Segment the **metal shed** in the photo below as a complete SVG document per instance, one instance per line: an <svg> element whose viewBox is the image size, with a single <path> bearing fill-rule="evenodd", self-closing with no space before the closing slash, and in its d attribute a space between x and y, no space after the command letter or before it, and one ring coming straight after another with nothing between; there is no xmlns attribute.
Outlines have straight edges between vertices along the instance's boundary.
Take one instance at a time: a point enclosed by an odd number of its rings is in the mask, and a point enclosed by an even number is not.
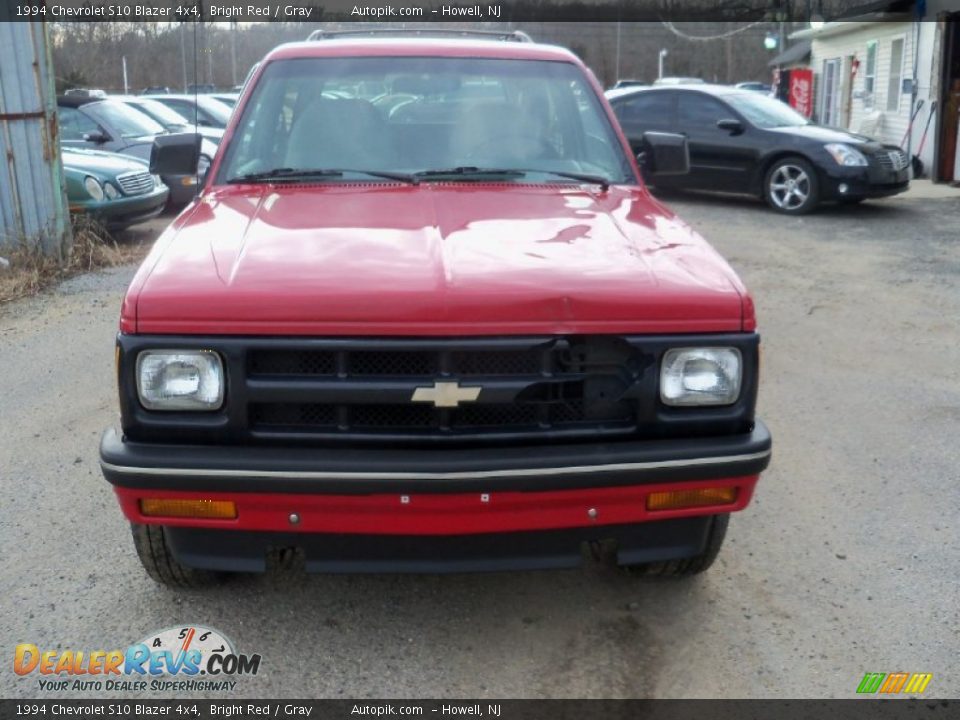
<svg viewBox="0 0 960 720"><path fill-rule="evenodd" d="M23 244L43 250L46 254L62 258L69 248L70 228L59 147L54 78L46 24L41 22L0 22L0 250L7 250Z"/></svg>

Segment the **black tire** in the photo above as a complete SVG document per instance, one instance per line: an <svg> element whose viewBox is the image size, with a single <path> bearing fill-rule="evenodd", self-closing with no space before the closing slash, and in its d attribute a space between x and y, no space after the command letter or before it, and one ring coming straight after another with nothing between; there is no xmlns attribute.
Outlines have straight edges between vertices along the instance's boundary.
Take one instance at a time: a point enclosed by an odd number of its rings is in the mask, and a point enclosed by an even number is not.
<svg viewBox="0 0 960 720"><path fill-rule="evenodd" d="M649 577L688 577L704 572L712 566L718 555L724 540L729 522L729 514L723 514L714 516L704 553L696 556L677 560L621 566L631 574Z"/></svg>
<svg viewBox="0 0 960 720"><path fill-rule="evenodd" d="M207 586L219 583L223 578L223 574L189 568L178 562L168 548L162 526L131 524L135 548L140 561L149 576L157 582L172 588L194 588Z"/></svg>
<svg viewBox="0 0 960 720"><path fill-rule="evenodd" d="M818 205L820 195L817 174L815 168L803 158L792 156L779 159L769 168L764 178L763 192L764 198L770 207L779 212L789 215L801 215L810 212Z"/></svg>

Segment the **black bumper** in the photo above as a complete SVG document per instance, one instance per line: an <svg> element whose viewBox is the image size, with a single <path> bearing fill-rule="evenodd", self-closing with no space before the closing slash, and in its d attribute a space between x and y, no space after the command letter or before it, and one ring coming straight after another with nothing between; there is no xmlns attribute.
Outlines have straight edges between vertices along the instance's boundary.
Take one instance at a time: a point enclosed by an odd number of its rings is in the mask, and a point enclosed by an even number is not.
<svg viewBox="0 0 960 720"><path fill-rule="evenodd" d="M168 547L180 563L191 568L230 572L264 572L267 567L267 557L281 550L297 548L308 572L339 573L435 573L505 571L578 567L583 560L583 542L615 540L619 564L636 564L694 557L705 552L714 515L626 525L600 526L559 530L434 537L428 536L354 535L229 531L174 527L164 527Z"/></svg>
<svg viewBox="0 0 960 720"><path fill-rule="evenodd" d="M758 474L770 464L771 438L767 428L758 420L750 433L722 437L585 443L523 447L451 449L341 449L289 447L165 445L127 442L112 428L103 435L100 451L103 474L115 486L139 489L238 492L357 494L385 492L440 493L511 490L536 491L621 486L655 482L727 478Z"/></svg>
<svg viewBox="0 0 960 720"><path fill-rule="evenodd" d="M909 190L909 170L892 171L873 167L865 168L844 168L836 167L821 175L821 199L826 200L833 200L889 197ZM845 185L845 191L841 190Z"/></svg>

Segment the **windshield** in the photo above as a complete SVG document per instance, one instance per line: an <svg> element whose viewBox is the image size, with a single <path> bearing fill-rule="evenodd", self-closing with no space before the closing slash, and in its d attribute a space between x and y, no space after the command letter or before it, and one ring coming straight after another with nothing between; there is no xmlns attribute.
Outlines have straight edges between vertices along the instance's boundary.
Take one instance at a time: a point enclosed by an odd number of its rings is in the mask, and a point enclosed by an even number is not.
<svg viewBox="0 0 960 720"><path fill-rule="evenodd" d="M310 58L272 62L265 68L243 113L219 175L218 182L279 169L349 169L410 174L449 169L460 180L479 168L483 177L493 177L500 171L505 180L545 173L536 181L557 181L556 172L587 174L615 183L635 182L627 159L592 87L575 64L558 62L472 58L357 57L351 58ZM523 170L506 178L507 170ZM345 171L343 180L356 180ZM447 173L430 176L441 180Z"/></svg>
<svg viewBox="0 0 960 720"><path fill-rule="evenodd" d="M760 128L769 128L806 125L810 122L803 116L781 101L754 93L738 93L724 96L724 100L754 125Z"/></svg>
<svg viewBox="0 0 960 720"><path fill-rule="evenodd" d="M90 109L94 111L102 120L103 124L111 128L125 138L149 136L166 133L165 128L145 114L132 108L122 102L106 101L90 105Z"/></svg>
<svg viewBox="0 0 960 720"><path fill-rule="evenodd" d="M128 102L129 105L147 115L154 120L167 127L178 126L187 126L190 124L188 120L174 110L159 102L151 100L137 100Z"/></svg>
<svg viewBox="0 0 960 720"><path fill-rule="evenodd" d="M218 127L225 127L229 119L231 112L223 103L208 97L200 96L196 96L197 105L204 111L215 119Z"/></svg>

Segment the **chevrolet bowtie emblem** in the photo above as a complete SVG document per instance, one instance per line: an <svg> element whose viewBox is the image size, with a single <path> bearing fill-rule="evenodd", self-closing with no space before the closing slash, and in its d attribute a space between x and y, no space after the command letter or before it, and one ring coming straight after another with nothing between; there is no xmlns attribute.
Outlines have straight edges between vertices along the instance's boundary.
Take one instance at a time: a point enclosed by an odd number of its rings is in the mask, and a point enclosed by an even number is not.
<svg viewBox="0 0 960 720"><path fill-rule="evenodd" d="M432 387L416 387L411 399L414 402L431 402L437 407L451 408L458 407L459 403L476 401L481 391L482 387L461 387L458 382L435 382Z"/></svg>

